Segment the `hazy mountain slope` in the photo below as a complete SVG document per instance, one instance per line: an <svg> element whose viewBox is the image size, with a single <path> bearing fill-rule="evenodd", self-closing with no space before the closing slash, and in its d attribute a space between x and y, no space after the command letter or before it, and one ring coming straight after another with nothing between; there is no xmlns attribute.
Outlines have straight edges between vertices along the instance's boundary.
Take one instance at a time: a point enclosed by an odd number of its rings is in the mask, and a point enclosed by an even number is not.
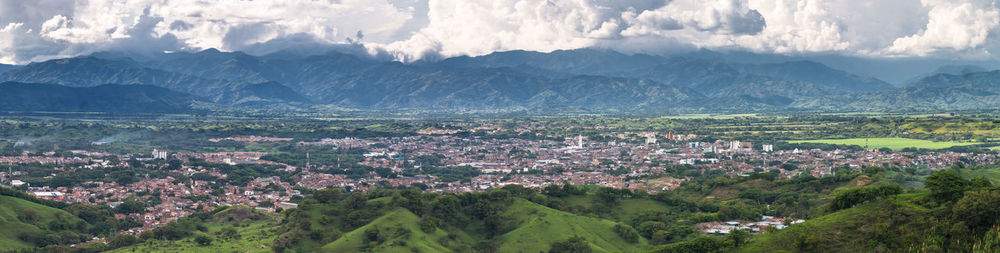
<svg viewBox="0 0 1000 253"><path fill-rule="evenodd" d="M934 76L943 74L961 76L963 75L981 72L989 72L989 70L980 66L972 65L946 65L942 66L931 72L918 75L906 81L905 83L907 86L917 82L923 79Z"/></svg>
<svg viewBox="0 0 1000 253"><path fill-rule="evenodd" d="M53 60L32 64L1 74L0 80L30 83L41 83L56 84L74 87L92 87L107 84L147 84L171 89L177 91L195 94L211 94L234 82L201 78L191 75L171 72L155 69L147 68L129 59L102 59L94 57L79 57L65 59Z"/></svg>
<svg viewBox="0 0 1000 253"><path fill-rule="evenodd" d="M398 63L387 63L366 70L362 72L333 82L318 92L325 95L319 101L346 106L377 108L431 108L435 109L464 108L486 109L494 108L583 107L598 109L609 109L639 106L665 106L685 99L703 96L689 89L654 82L632 79L595 76L579 76L567 79L551 79L521 73L508 68L486 69L460 69L403 65Z"/></svg>
<svg viewBox="0 0 1000 253"><path fill-rule="evenodd" d="M184 112L192 110L192 104L200 99L188 94L171 91L167 89L153 86L141 85L104 85L93 87L74 87L46 84L30 84L11 82L0 83L0 111L44 111L67 112L107 112L130 113L165 113Z"/></svg>
<svg viewBox="0 0 1000 253"><path fill-rule="evenodd" d="M214 98L213 101L217 103L248 106L246 105L265 105L279 103L310 103L308 99L286 86L276 82L264 82L262 83L231 85L227 90Z"/></svg>
<svg viewBox="0 0 1000 253"><path fill-rule="evenodd" d="M481 68L512 67L522 65L537 67L557 72L585 75L601 75L625 71L663 62L665 59L661 57L641 54L629 55L610 50L596 49L577 49L575 50L558 50L548 53L516 50L518 51L498 52L487 55L475 57L462 56L446 59L433 65L454 67Z"/></svg>
<svg viewBox="0 0 1000 253"><path fill-rule="evenodd" d="M12 65L0 64L0 74L17 68L21 66Z"/></svg>
<svg viewBox="0 0 1000 253"><path fill-rule="evenodd" d="M979 88L1000 90L1000 70L994 70L996 71L982 72L977 72L960 75L944 74L933 75L920 80L907 87L944 87L966 85L970 85Z"/></svg>
<svg viewBox="0 0 1000 253"><path fill-rule="evenodd" d="M858 76L844 71L833 69L825 65L816 62L808 61L793 61L781 63L749 65L737 65L741 70L781 80L795 80L812 83L830 88L853 93L868 93L895 88L891 84L875 78L865 77Z"/></svg>
<svg viewBox="0 0 1000 253"><path fill-rule="evenodd" d="M556 50L550 53L519 51L501 52L475 57L457 57L441 61L406 64L357 57L351 54L332 52L321 55L290 57L259 57L237 52L204 51L193 53L176 53L143 55L100 53L94 56L54 60L31 64L0 74L0 80L30 83L48 83L78 87L91 87L106 84L147 84L200 96L218 104L257 108L292 107L309 110L312 104L368 110L524 110L542 112L612 112L631 111L654 112L768 112L788 110L843 111L989 109L996 105L995 93L1000 92L1000 72L979 72L962 75L939 74L922 79L909 87L893 89L889 84L878 79L863 77L810 61L743 63L708 53L691 57L669 57L638 54L630 55L601 49ZM138 57L139 62L126 57Z"/></svg>

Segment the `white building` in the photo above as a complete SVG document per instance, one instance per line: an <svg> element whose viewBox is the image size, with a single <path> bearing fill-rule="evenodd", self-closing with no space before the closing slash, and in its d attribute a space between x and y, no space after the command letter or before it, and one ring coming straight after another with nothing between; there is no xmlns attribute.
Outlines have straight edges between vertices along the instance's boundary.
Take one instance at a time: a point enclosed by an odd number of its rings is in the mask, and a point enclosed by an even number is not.
<svg viewBox="0 0 1000 253"><path fill-rule="evenodd" d="M163 150L154 149L152 153L153 157L153 159L167 159L168 157L167 151Z"/></svg>

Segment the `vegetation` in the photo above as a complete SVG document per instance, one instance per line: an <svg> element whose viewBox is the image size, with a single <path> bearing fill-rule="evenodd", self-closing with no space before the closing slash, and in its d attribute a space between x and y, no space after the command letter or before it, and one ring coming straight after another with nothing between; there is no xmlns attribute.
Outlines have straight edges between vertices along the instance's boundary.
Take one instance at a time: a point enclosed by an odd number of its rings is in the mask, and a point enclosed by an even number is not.
<svg viewBox="0 0 1000 253"><path fill-rule="evenodd" d="M830 139L808 140L804 140L788 141L791 143L823 143L839 145L853 145L872 148L886 148L894 150L902 150L906 148L927 149L943 149L957 146L961 146L981 144L976 142L941 142L903 138L856 138L852 139Z"/></svg>
<svg viewBox="0 0 1000 253"><path fill-rule="evenodd" d="M131 241L131 243L111 244L105 249L114 252L195 252L270 252L269 244L277 234L275 226L279 223L278 218L246 207L224 207L208 212L197 213L188 218L184 218L167 226L156 229L150 232L144 232L139 239Z"/></svg>
<svg viewBox="0 0 1000 253"><path fill-rule="evenodd" d="M62 209L47 206L13 196L3 195L0 199L0 228L0 251L14 251L41 248L52 245L64 245L86 241L95 235L108 233L117 226L119 226L119 221L104 215L108 213L95 210L85 210L92 207L73 205L67 206Z"/></svg>

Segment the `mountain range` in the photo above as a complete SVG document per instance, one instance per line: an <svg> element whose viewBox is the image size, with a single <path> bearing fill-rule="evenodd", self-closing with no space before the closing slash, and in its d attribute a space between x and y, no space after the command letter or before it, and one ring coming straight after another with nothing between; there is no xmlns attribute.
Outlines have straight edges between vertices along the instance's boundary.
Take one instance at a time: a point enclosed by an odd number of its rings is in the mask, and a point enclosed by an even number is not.
<svg viewBox="0 0 1000 253"><path fill-rule="evenodd" d="M374 59L349 53L331 52L320 55L282 54L255 56L239 52L211 50L136 56L125 53L97 53L93 55L39 62L23 66L0 65L0 81L10 81L0 86L0 91L20 92L19 101L32 100L31 107L2 103L0 110L122 111L114 107L146 108L153 112L195 110L202 108L229 110L284 108L321 112L335 108L378 111L522 111L536 113L591 112L668 113L723 112L971 110L995 108L1000 90L997 84L1000 73L969 67L944 68L900 88L879 79L855 74L812 61L799 60L780 62L754 63L698 54L663 56L639 54L630 55L602 49L559 50L548 53L524 51L499 52L477 57L457 57L435 62L404 63ZM48 89L53 94L66 94L59 98L77 103L62 103L45 96ZM99 107L77 102L103 100ZM148 97L149 92L163 93L163 97ZM149 106L135 106L144 102L153 103ZM160 87L165 91L150 91Z"/></svg>

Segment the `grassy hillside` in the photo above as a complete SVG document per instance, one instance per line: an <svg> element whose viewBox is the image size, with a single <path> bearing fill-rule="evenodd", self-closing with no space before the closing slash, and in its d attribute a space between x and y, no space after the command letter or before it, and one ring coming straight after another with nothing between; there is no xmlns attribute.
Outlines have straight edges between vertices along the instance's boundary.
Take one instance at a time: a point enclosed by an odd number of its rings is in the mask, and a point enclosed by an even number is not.
<svg viewBox="0 0 1000 253"><path fill-rule="evenodd" d="M506 211L504 216L514 218L517 228L498 237L500 252L539 252L548 251L553 243L575 236L584 238L595 252L643 252L648 245L642 237L638 243L629 243L614 232L614 227L617 223L610 220L581 216L566 212L560 211L524 200L518 199Z"/></svg>
<svg viewBox="0 0 1000 253"><path fill-rule="evenodd" d="M547 252L553 243L575 236L584 238L595 252L643 252L648 244L643 239L638 243L628 243L613 231L616 222L610 220L581 216L543 206L518 198L500 216L510 218L514 228L510 231L495 237L495 244L499 252ZM420 224L421 218L406 209L397 208L390 211L366 225L345 234L335 241L322 247L320 251L331 252L359 252L363 251L386 252L465 252L473 249L470 247L488 236L481 234L467 234L463 231L475 231L475 229L461 229L453 226L439 227L425 233Z"/></svg>
<svg viewBox="0 0 1000 253"><path fill-rule="evenodd" d="M832 212L782 230L762 234L751 239L748 244L738 250L742 252L962 252L974 249L980 250L997 245L996 233L1000 218L1000 189L984 178L978 177L959 169L946 169L925 178L927 190L895 195L884 198L863 195L856 190L854 196L847 190L836 193L834 203L841 199L857 204L852 207Z"/></svg>
<svg viewBox="0 0 1000 253"><path fill-rule="evenodd" d="M871 203L822 216L788 228L756 237L741 251L750 252L775 252L781 250L793 252L898 252L916 250L920 239L925 237L922 232L932 225L926 223L931 210L910 204L898 199Z"/></svg>
<svg viewBox="0 0 1000 253"><path fill-rule="evenodd" d="M187 230L178 238L170 239L171 234L159 230L137 245L118 252L207 252L211 251L280 252L545 252L555 249L589 248L592 252L956 252L993 247L1000 218L1000 189L980 175L991 174L997 166L978 166L973 168L954 168L935 171L874 167L830 177L816 178L808 176L780 180L771 172L739 177L718 176L692 179L678 189L654 194L593 186L551 185L539 190L510 186L477 193L429 193L414 189L380 189L367 193L348 193L338 189L321 190L299 203L299 208L288 210L280 221L239 208L194 215L162 230ZM758 220L762 215L807 219L805 223L792 225L783 230L764 229L761 233L735 232L725 236L706 235L699 231L705 223L738 220ZM225 236L227 229L244 237L234 239ZM212 239L210 243L198 243L199 236ZM907 184L922 188L903 188Z"/></svg>
<svg viewBox="0 0 1000 253"><path fill-rule="evenodd" d="M52 232L57 225L53 222L61 222L65 224L86 224L83 220L65 211L32 202L22 199L9 196L0 196L0 229L0 251L9 251L34 248L37 246L32 242L27 242L20 239L21 233L32 232L43 233Z"/></svg>
<svg viewBox="0 0 1000 253"><path fill-rule="evenodd" d="M138 244L117 249L110 252L203 252L207 253L230 252L271 252L270 245L276 235L274 231L279 223L276 219L261 212L252 210L246 207L227 207L199 223L204 225L204 231L197 230L181 239L174 240L148 239ZM199 244L196 239L201 236L212 239L208 245Z"/></svg>
<svg viewBox="0 0 1000 253"><path fill-rule="evenodd" d="M347 233L335 241L322 247L320 251L329 252L361 252L365 251L382 252L456 252L444 245L459 245L463 243L468 243L468 239L457 236L451 236L446 232L440 229L435 229L430 232L424 232L419 226L420 218L407 210L402 208L397 208L362 227Z"/></svg>

